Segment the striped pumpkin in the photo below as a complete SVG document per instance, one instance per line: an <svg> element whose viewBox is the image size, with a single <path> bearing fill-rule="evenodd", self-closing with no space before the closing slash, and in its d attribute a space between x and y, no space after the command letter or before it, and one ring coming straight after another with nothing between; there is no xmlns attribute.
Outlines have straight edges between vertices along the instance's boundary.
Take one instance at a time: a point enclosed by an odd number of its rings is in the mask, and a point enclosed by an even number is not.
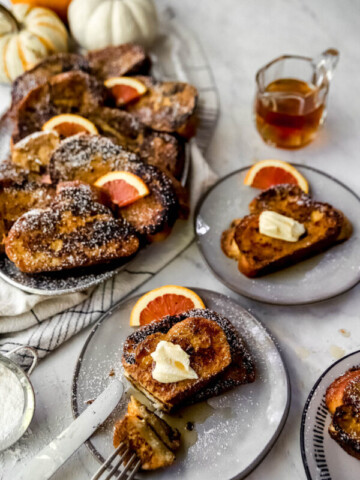
<svg viewBox="0 0 360 480"><path fill-rule="evenodd" d="M12 81L19 75L32 67L42 59L53 53L68 51L68 34L64 25L56 14L50 10L43 8L33 7L27 4L18 4L13 6L12 13L0 4L0 81L8 83Z"/></svg>

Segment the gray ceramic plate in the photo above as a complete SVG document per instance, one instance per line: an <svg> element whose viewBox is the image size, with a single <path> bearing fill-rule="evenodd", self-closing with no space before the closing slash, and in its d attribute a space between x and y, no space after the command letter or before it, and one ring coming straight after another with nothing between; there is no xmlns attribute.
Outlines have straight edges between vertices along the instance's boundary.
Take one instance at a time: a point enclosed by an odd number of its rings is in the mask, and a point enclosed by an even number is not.
<svg viewBox="0 0 360 480"><path fill-rule="evenodd" d="M249 313L228 297L206 290L194 289L201 297L208 308L215 310L229 318L245 340L255 360L257 371L257 380L252 384L241 386L225 394L185 409L172 417L166 416L167 421L180 429L183 437L183 445L173 466L165 470L138 476L145 479L223 480L244 478L265 456L276 440L285 422L288 411L290 394L287 373L279 352L271 337L264 327ZM137 296L115 307L105 314L92 331L86 342L77 364L74 376L72 405L75 418L87 407L88 402L97 397L110 381L109 372L113 373L124 382L129 391L117 409L98 432L87 443L93 454L101 462L113 451L112 442L112 433L114 422L124 414L129 395L132 391L122 374L121 365L121 356L123 344L127 336L135 330L129 326L129 318L132 307L139 297ZM187 432L185 426L187 422L194 422L196 428L191 432ZM146 403L145 398L138 394L140 399Z"/></svg>
<svg viewBox="0 0 360 480"><path fill-rule="evenodd" d="M248 204L260 191L242 184L249 166L232 173L219 181L204 197L198 207L195 219L195 226L198 245L207 263L218 279L236 292L262 302L281 305L293 305L317 302L336 296L350 289L360 281L360 251L358 247L360 239L360 199L353 191L335 179L324 173L310 167L295 165L298 169L309 181L312 196L316 200L331 203L342 210L353 224L353 234L349 240L307 260L277 272L260 278L250 279L239 272L236 261L225 256L220 247L221 233L228 227L232 220L249 214Z"/></svg>
<svg viewBox="0 0 360 480"><path fill-rule="evenodd" d="M301 430L301 450L303 462L308 480L352 480L358 480L360 477L360 461L349 455L332 439L328 433L328 428L331 422L331 417L325 405L325 395L327 387L337 378L345 373L349 368L360 365L360 351L356 351L339 360L332 365L323 373L314 386L308 398L303 412Z"/></svg>

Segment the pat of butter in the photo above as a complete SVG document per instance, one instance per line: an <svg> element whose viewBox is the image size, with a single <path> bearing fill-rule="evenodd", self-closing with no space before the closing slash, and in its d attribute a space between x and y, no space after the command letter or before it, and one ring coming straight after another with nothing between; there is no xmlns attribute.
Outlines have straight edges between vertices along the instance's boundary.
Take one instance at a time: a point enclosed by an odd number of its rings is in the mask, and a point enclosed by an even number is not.
<svg viewBox="0 0 360 480"><path fill-rule="evenodd" d="M299 237L305 233L305 229L304 225L293 219L289 217L280 214L273 211L263 211L259 217L259 230L261 234L274 238L279 239L290 242L294 242L298 241Z"/></svg>
<svg viewBox="0 0 360 480"><path fill-rule="evenodd" d="M161 383L172 383L188 379L196 379L199 377L196 373L190 366L190 357L180 346L166 341L160 341L157 345L156 350L151 355L151 356L155 362L155 367L152 372L152 375L154 379Z"/></svg>

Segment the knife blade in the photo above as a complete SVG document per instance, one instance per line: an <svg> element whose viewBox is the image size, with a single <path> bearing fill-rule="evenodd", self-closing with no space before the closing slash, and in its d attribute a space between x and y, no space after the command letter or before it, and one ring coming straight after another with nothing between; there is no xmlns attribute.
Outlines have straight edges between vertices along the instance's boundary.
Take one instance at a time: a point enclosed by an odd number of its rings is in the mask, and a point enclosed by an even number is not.
<svg viewBox="0 0 360 480"><path fill-rule="evenodd" d="M106 419L111 413L119 402L122 396L124 388L122 383L115 378L111 383L83 413L75 420L57 437L46 447L42 450L25 466L24 471L16 478L19 480L48 480L68 459L96 430Z"/></svg>

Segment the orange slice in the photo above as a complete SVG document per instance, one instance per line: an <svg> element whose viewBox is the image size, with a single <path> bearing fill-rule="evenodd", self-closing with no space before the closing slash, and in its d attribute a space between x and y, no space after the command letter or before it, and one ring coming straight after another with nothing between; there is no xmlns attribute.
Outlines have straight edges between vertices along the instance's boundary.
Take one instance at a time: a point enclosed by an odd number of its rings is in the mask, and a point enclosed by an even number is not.
<svg viewBox="0 0 360 480"><path fill-rule="evenodd" d="M132 310L130 317L130 326L138 326L147 324L153 321L159 320L167 315L174 315L185 312L190 309L197 308L204 309L205 305L199 296L191 290L181 286L167 285L150 291L144 295L137 301Z"/></svg>
<svg viewBox="0 0 360 480"><path fill-rule="evenodd" d="M114 171L116 172L111 172L101 177L95 182L95 186L99 187L107 193L112 202L120 207L123 207L132 203L149 194L150 192L147 186L141 178L132 173L124 171Z"/></svg>
<svg viewBox="0 0 360 480"><path fill-rule="evenodd" d="M85 118L79 115L73 114L61 114L53 117L45 123L42 127L42 131L53 131L57 132L60 136L65 137L69 137L76 134L81 133L98 134L98 131L96 127L92 122Z"/></svg>
<svg viewBox="0 0 360 480"><path fill-rule="evenodd" d="M104 85L108 88L115 99L117 106L121 106L136 100L142 96L147 90L147 89L144 83L137 79L132 77L111 77L104 82Z"/></svg>
<svg viewBox="0 0 360 480"><path fill-rule="evenodd" d="M248 171L244 180L244 184L255 188L266 189L272 186L285 183L298 185L307 194L309 190L309 186L307 181L295 167L288 163L280 160L272 159L260 161L253 165Z"/></svg>

